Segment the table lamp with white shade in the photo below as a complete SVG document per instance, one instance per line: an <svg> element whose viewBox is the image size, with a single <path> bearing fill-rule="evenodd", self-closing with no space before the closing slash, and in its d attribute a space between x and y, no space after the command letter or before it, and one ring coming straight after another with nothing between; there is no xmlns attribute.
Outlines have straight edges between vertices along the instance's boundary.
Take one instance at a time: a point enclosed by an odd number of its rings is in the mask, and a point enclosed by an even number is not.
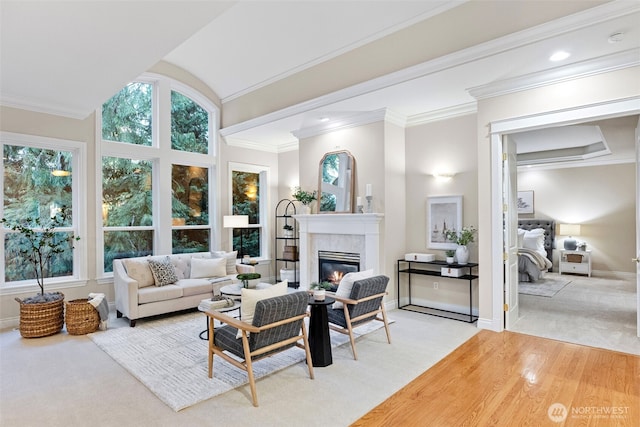
<svg viewBox="0 0 640 427"><path fill-rule="evenodd" d="M249 223L249 219L248 215L224 215L223 218L223 228L230 228L234 229L237 228L241 229L240 232L240 249L239 258L243 258L244 254L243 237L244 229L248 228ZM232 251L233 249L233 243L232 245Z"/></svg>
<svg viewBox="0 0 640 427"><path fill-rule="evenodd" d="M577 242L574 236L580 236L580 224L559 224L559 234L568 237L564 239L564 250L577 250Z"/></svg>

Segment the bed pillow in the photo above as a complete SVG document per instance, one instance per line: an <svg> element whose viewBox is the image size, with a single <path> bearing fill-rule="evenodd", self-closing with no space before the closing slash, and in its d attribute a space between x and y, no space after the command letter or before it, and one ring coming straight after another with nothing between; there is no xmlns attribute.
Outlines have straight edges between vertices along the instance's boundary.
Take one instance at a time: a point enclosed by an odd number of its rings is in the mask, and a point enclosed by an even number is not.
<svg viewBox="0 0 640 427"><path fill-rule="evenodd" d="M155 285L159 287L174 283L178 281L175 269L168 256L164 259L159 260L155 259L149 259L148 261L149 267L153 275L155 281Z"/></svg>
<svg viewBox="0 0 640 427"><path fill-rule="evenodd" d="M283 281L263 289L251 289L241 288L241 320L250 324L252 324L257 302L261 300L279 296L286 295L288 290L288 281ZM239 329L235 338L239 339L242 337L242 332Z"/></svg>
<svg viewBox="0 0 640 427"><path fill-rule="evenodd" d="M236 263L237 255L238 251L227 252L223 251L216 251L211 253L211 258L222 258L226 260L226 274L228 275L233 274L237 274Z"/></svg>
<svg viewBox="0 0 640 427"><path fill-rule="evenodd" d="M190 278L194 279L197 278L204 278L223 277L227 275L226 270L226 260L223 258L192 258L191 263L191 273Z"/></svg>
<svg viewBox="0 0 640 427"><path fill-rule="evenodd" d="M546 251L544 246L545 238L544 233L544 229L540 228L526 231L523 239L523 248L531 249L537 252L546 257Z"/></svg>
<svg viewBox="0 0 640 427"><path fill-rule="evenodd" d="M363 271L348 273L342 277L342 278L334 295L345 298L349 298L351 294L353 283L356 281L371 277L373 276L373 269ZM343 303L339 301L335 301L332 307L334 309L339 309L343 308Z"/></svg>
<svg viewBox="0 0 640 427"><path fill-rule="evenodd" d="M523 248L524 246L524 237L526 233L526 230L520 229L518 229L517 232L517 247L519 248Z"/></svg>

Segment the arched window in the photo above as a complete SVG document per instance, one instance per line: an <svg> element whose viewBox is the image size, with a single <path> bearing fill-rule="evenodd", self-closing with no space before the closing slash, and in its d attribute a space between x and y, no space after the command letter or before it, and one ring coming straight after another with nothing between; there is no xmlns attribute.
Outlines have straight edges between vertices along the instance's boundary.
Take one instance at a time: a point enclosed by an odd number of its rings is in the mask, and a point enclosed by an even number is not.
<svg viewBox="0 0 640 427"><path fill-rule="evenodd" d="M211 204L216 165L215 144L210 135L217 135L218 109L203 96L187 86L164 76L148 75L126 86L103 105L100 120L102 174L100 178L102 197L102 226L103 272L111 272L113 259L147 255L207 251L211 250L213 231Z"/></svg>

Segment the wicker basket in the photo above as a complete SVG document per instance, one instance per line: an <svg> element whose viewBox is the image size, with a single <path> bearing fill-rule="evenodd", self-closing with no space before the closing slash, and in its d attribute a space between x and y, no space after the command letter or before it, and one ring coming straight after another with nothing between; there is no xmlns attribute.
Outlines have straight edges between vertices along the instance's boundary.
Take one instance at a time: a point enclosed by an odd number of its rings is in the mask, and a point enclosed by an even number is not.
<svg viewBox="0 0 640 427"><path fill-rule="evenodd" d="M566 257L568 262L573 263L581 263L583 255L579 254L567 254Z"/></svg>
<svg viewBox="0 0 640 427"><path fill-rule="evenodd" d="M81 335L97 331L100 323L100 318L98 312L94 306L89 303L87 299L76 299L66 303L66 308L65 319L67 332L72 335Z"/></svg>
<svg viewBox="0 0 640 427"><path fill-rule="evenodd" d="M27 304L18 298L15 299L20 305L20 321L19 328L21 336L25 338L32 338L43 337L56 334L61 331L64 323L64 294L58 292L61 296L59 300L43 303Z"/></svg>

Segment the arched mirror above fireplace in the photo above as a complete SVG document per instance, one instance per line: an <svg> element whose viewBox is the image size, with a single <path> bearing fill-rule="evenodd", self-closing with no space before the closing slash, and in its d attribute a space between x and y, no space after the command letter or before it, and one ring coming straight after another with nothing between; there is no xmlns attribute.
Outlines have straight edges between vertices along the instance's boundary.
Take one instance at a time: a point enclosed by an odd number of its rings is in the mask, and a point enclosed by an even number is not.
<svg viewBox="0 0 640 427"><path fill-rule="evenodd" d="M319 171L319 187L318 185L319 204L318 213L349 213L353 212L353 195L355 179L355 160L349 151L343 150L326 153L320 162Z"/></svg>

